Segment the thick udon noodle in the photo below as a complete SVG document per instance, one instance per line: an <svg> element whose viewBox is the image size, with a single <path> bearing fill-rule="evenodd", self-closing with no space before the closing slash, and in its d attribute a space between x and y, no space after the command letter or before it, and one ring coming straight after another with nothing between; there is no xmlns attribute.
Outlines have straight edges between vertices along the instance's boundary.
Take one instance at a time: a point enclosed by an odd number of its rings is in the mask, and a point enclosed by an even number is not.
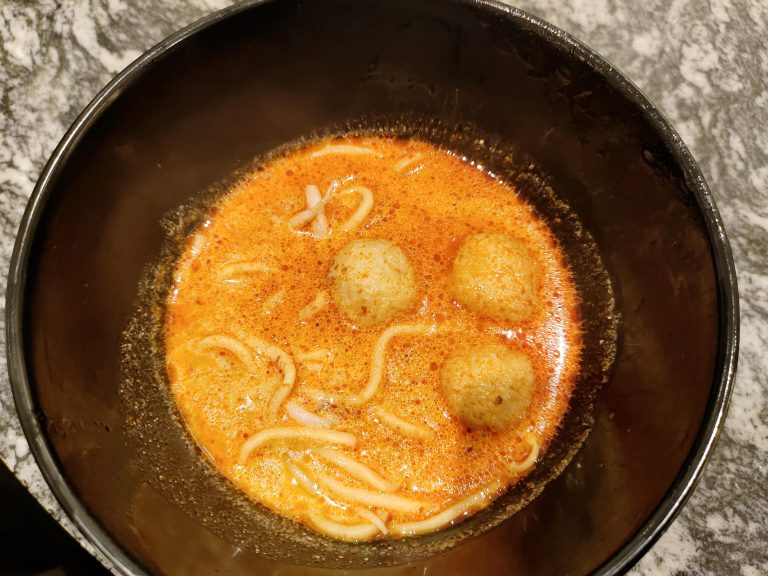
<svg viewBox="0 0 768 576"><path fill-rule="evenodd" d="M445 528L486 506L529 471L553 437L567 406L579 368L581 339L575 290L561 251L547 226L511 188L486 174L479 165L420 141L365 136L318 142L275 159L243 179L221 198L186 246L176 268L166 308L166 360L172 394L192 436L222 474L253 499L330 537L350 541L419 535ZM452 291L452 266L461 246L487 233L512 237L523 247L537 278L535 311L527 318L510 319L458 301ZM494 352L499 345L530 364L532 384L519 415L502 426L482 426L449 407L444 379L448 360L478 350ZM384 293L381 318L364 306L362 321L346 309L333 275L358 263L338 265L339 255L350 249L383 241L398 252L386 257L410 284L411 296Z"/></svg>

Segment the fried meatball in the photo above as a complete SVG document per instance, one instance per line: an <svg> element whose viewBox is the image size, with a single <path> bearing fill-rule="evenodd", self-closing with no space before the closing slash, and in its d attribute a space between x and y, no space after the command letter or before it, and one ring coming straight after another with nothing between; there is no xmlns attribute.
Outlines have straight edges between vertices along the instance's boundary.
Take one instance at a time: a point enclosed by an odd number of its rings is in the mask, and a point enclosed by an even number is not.
<svg viewBox="0 0 768 576"><path fill-rule="evenodd" d="M411 307L417 298L417 289L412 268L407 258L401 249L387 240L356 240L347 245L336 254L328 275L333 300L340 311L344 314L355 324L362 327L370 327L391 320Z"/></svg>
<svg viewBox="0 0 768 576"><path fill-rule="evenodd" d="M461 246L455 258L450 279L450 288L453 295L458 302L472 310L498 321L523 321L529 319L536 309L540 282L538 267L532 254L522 241L506 234L498 233L480 233L468 237Z"/></svg>
<svg viewBox="0 0 768 576"><path fill-rule="evenodd" d="M486 344L467 348L447 360L441 369L440 376L441 387L446 398L450 412L472 428L489 427L495 429L502 429L518 423L524 418L534 389L535 377L530 361L524 353L511 351L501 344Z"/></svg>

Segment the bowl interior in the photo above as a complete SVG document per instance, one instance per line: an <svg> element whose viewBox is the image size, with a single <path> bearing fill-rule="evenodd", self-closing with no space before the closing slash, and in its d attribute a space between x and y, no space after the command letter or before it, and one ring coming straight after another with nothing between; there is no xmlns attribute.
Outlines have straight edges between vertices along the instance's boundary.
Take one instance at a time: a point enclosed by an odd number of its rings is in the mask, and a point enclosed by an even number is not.
<svg viewBox="0 0 768 576"><path fill-rule="evenodd" d="M473 124L514 144L523 156L531 158L595 239L613 283L622 329L615 367L595 406L593 432L571 464L534 502L500 526L439 555L401 567L379 569L383 573L410 573L419 567L443 574L586 574L601 566L640 529L669 491L684 466L705 414L718 369L719 302L712 248L699 204L673 151L637 103L570 50L567 41L547 33L526 18L476 4L435 0L386 2L335 0L313 3L288 0L242 7L161 54L114 90L114 98L55 167L29 255L24 314L27 371L45 433L64 476L90 513L133 559L148 570L174 574L262 572L279 568L281 574L330 571L293 565L315 563L311 557L283 562L255 552L260 541L237 541L168 496L125 417L119 396L121 335L132 310L143 268L158 255L164 237L159 222L164 214L276 146L330 126L381 115L411 114ZM167 442L182 454L182 440L168 436ZM214 517L216 503L205 500Z"/></svg>

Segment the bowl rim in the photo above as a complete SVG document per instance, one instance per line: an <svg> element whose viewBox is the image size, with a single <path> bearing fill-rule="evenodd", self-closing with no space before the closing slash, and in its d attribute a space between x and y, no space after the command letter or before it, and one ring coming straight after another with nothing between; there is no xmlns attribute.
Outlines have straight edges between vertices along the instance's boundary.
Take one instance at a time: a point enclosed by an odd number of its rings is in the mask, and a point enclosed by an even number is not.
<svg viewBox="0 0 768 576"><path fill-rule="evenodd" d="M561 29L529 13L496 0L449 0L454 4L477 8L520 25L579 58L638 109L642 118L652 126L683 171L685 182L692 192L703 218L711 246L718 288L718 348L713 381L706 410L697 435L677 476L657 507L638 530L593 573L602 576L624 574L648 551L672 523L694 490L723 428L736 373L739 339L739 305L737 279L730 245L711 191L691 153L666 118L625 74L588 46ZM64 476L39 418L40 412L28 377L24 345L24 300L28 265L39 222L59 173L83 136L101 115L156 60L189 38L240 13L277 0L248 0L207 15L167 37L145 52L110 81L83 110L64 135L46 164L32 192L21 221L12 254L7 285L6 316L6 348L9 380L18 416L32 453L49 487L71 521L93 546L123 575L142 576L150 574L122 548L88 510Z"/></svg>

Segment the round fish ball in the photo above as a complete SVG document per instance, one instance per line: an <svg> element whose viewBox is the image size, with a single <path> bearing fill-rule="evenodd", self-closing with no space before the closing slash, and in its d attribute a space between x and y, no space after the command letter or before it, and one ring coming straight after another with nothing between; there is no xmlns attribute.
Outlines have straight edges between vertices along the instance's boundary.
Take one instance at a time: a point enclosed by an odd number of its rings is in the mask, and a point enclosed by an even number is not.
<svg viewBox="0 0 768 576"><path fill-rule="evenodd" d="M464 349L447 360L440 370L440 383L451 413L473 428L487 427L495 429L502 429L518 423L523 419L530 403L535 383L535 377L529 358L524 353L511 351L501 344L485 344Z"/></svg>
<svg viewBox="0 0 768 576"><path fill-rule="evenodd" d="M450 289L456 300L470 309L498 321L525 321L533 315L537 305L540 280L538 267L532 254L522 241L503 233L481 233L467 237L460 247L455 258L450 279Z"/></svg>
<svg viewBox="0 0 768 576"><path fill-rule="evenodd" d="M417 290L412 267L402 250L387 240L374 239L372 240L357 240L348 244L336 254L328 275L333 300L340 311L348 317L353 323L362 327L370 327L391 320L411 307L417 298Z"/></svg>

